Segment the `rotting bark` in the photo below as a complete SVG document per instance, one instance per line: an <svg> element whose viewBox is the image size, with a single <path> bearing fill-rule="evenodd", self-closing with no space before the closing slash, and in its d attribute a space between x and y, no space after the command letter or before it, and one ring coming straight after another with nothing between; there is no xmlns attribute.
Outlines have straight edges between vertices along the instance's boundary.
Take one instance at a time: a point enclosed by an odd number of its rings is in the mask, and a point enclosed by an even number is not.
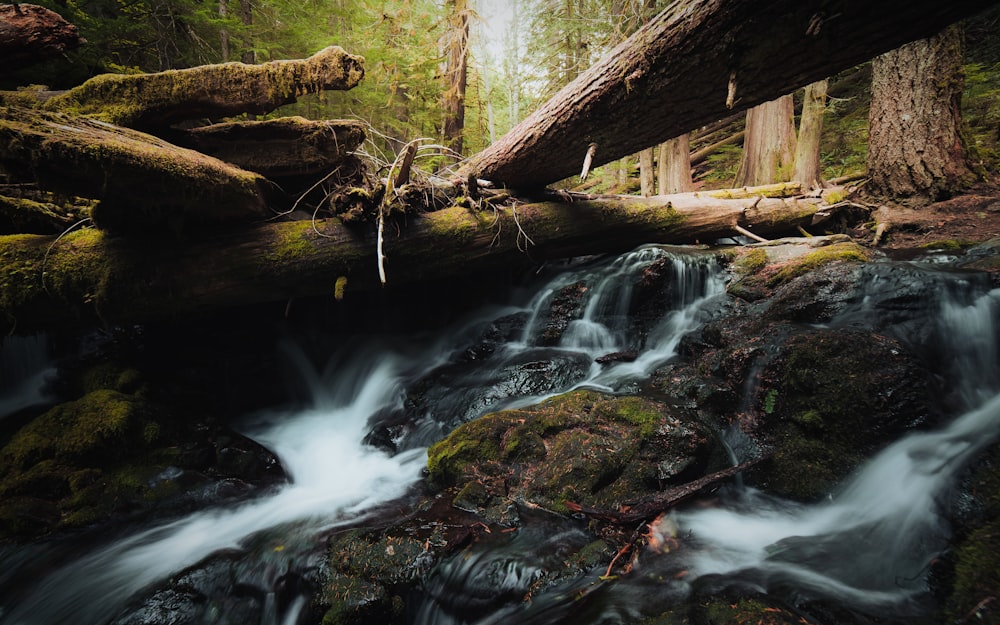
<svg viewBox="0 0 1000 625"><path fill-rule="evenodd" d="M313 222L308 220L274 223L188 240L168 241L110 237L95 230L76 231L62 237L21 235L0 237L0 332L27 332L63 324L134 322L178 314L316 295L334 297L335 285L342 277L347 283L347 299L351 291L379 287L374 229L351 229L332 218ZM788 233L825 217L822 201L817 198L756 198L750 189L744 199L719 199L703 192L651 198L615 197L587 201L535 203L477 211L455 207L411 217L407 223L386 228L385 252L388 286L425 280L458 277L498 268L526 267L552 259L599 253L619 253L644 243L689 243L731 236L737 224L766 236Z"/></svg>
<svg viewBox="0 0 1000 625"><path fill-rule="evenodd" d="M71 195L81 195L100 200L91 215L97 227L117 232L144 232L168 226L175 233L193 224L210 225L228 222L253 222L269 215L266 199L269 183L257 174L240 169L194 151L178 147L152 136L89 119L28 109L0 107L0 170L15 180L37 182L42 188Z"/></svg>
<svg viewBox="0 0 1000 625"><path fill-rule="evenodd" d="M271 120L223 123L192 129L178 134L174 142L269 178L299 175L308 175L331 170L337 166L365 140L364 124L360 122L335 120L313 121L300 117L285 117Z"/></svg>
<svg viewBox="0 0 1000 625"><path fill-rule="evenodd" d="M501 139L470 160L466 167L480 177L521 188L540 187L578 173L589 143L597 143L594 167L607 163L729 115L736 109L744 110L846 69L902 44L937 32L941 27L992 5L991 0L967 0L930 4L896 0L834 0L821 5L783 0L762 4L751 0L685 0L677 1L553 97Z"/></svg>
<svg viewBox="0 0 1000 625"><path fill-rule="evenodd" d="M273 61L258 65L227 63L145 74L129 75L107 74L95 77L44 104L45 109L84 115L122 126L154 132L184 120L226 117L244 113L265 114L283 105L294 103L300 96L325 90L347 90L357 85L364 77L363 58L348 53L338 46L329 46L306 59Z"/></svg>
<svg viewBox="0 0 1000 625"><path fill-rule="evenodd" d="M53 11L33 4L0 5L0 60L0 76L4 75L28 65L57 57L85 43L84 39L80 37L76 26L70 23Z"/></svg>

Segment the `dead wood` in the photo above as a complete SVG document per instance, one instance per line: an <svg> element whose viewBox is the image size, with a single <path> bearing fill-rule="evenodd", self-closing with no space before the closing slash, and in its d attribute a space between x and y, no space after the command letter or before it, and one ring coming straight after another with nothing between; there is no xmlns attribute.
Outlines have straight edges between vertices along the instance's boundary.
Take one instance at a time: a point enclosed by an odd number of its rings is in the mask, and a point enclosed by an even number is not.
<svg viewBox="0 0 1000 625"><path fill-rule="evenodd" d="M469 161L465 168L484 178L519 188L539 187L577 174L592 142L597 144L593 166L610 162L732 114L783 95L909 42L935 34L944 26L992 5L991 0L958 0L946 3L914 3L907 0L839 0L821 5L793 0L778 0L764 5L753 0L680 0L669 7L554 96L511 131Z"/></svg>
<svg viewBox="0 0 1000 625"><path fill-rule="evenodd" d="M67 51L77 48L86 41L79 36L77 28L53 11L34 4L6 4L0 6L0 75L8 74L25 66L63 55Z"/></svg>
<svg viewBox="0 0 1000 625"><path fill-rule="evenodd" d="M260 220L269 214L265 199L268 183L257 174L245 171L194 151L178 147L150 135L89 119L31 109L0 107L0 171L14 181L37 182L42 189L99 199L100 203L91 212L97 227L116 232L145 232L153 234L166 225L175 232L193 224L203 225Z"/></svg>
<svg viewBox="0 0 1000 625"><path fill-rule="evenodd" d="M0 234L59 234L79 221L88 218L95 202L81 198L62 199L55 197L53 193L42 192L32 188L18 188L20 185L0 185Z"/></svg>
<svg viewBox="0 0 1000 625"><path fill-rule="evenodd" d="M270 120L231 122L196 128L178 133L176 143L269 178L275 178L326 173L340 165L365 139L364 125L360 122L335 120L313 121L297 116Z"/></svg>
<svg viewBox="0 0 1000 625"><path fill-rule="evenodd" d="M714 486L756 464L761 459L756 459L712 473L682 485L669 488L641 501L621 505L617 510L589 508L572 502L566 502L567 508L590 517L621 525L632 525L644 521L648 521L660 514L710 487Z"/></svg>
<svg viewBox="0 0 1000 625"><path fill-rule="evenodd" d="M336 218L259 224L254 227L205 235L195 240L161 241L108 236L94 230L78 231L62 237L20 235L0 239L0 332L25 332L61 324L137 322L166 316L308 296L334 296L336 282L345 279L347 300L352 290L379 288L374 226L349 228ZM601 253L620 253L645 243L689 243L731 236L737 223L763 236L777 236L811 223L823 204L819 198L718 199L706 194L690 193L648 198L625 197L560 203L545 202L477 211L460 206L404 218L385 227L387 287L424 280L458 278L492 269L526 267L553 259Z"/></svg>
<svg viewBox="0 0 1000 625"><path fill-rule="evenodd" d="M325 90L345 90L355 87L364 76L363 58L349 54L338 46L330 46L303 60L280 60L257 65L250 65L236 62L137 75L106 74L92 78L81 85L49 100L44 105L47 110L71 112L139 130L156 131L185 120L227 117L245 113L262 115L284 105L296 102L300 96Z"/></svg>

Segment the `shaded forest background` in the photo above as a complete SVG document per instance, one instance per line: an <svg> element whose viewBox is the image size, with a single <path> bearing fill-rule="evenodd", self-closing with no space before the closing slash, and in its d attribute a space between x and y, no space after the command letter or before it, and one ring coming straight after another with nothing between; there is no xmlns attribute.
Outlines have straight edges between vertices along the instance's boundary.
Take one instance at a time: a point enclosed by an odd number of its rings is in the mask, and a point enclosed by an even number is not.
<svg viewBox="0 0 1000 625"><path fill-rule="evenodd" d="M322 92L271 113L268 118L297 114L312 119L359 118L371 126L366 150L379 161L388 162L403 143L417 137L430 137L466 156L482 150L670 2L649 0L491 0L320 0L44 0L38 3L59 13L78 26L87 44L61 58L5 75L0 88L13 89L35 84L58 90L72 87L97 74L160 71L228 61L255 63L278 59L303 58L332 43L366 58L366 79L360 87L348 92ZM1000 37L1000 6L965 22L964 111L970 160L983 178L995 177L1000 168ZM864 173L867 145L870 72L867 63L830 78L821 149L822 176L827 180ZM693 174L696 188L734 187L739 165L745 116L740 114L690 133ZM587 182L586 191L633 192L639 190L638 156L600 167ZM449 58L457 52L466 56L468 73L459 79ZM448 119L448 109L460 109L459 138L455 138L454 119ZM422 166L431 169L454 161L440 156ZM802 110L802 91L795 94L796 116Z"/></svg>

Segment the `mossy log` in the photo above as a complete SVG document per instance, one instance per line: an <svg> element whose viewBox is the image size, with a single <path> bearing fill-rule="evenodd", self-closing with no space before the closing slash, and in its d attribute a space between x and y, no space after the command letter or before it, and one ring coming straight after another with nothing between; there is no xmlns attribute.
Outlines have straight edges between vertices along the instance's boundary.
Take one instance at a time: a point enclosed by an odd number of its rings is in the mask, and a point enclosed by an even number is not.
<svg viewBox="0 0 1000 625"><path fill-rule="evenodd" d="M53 11L34 4L5 4L0 6L0 76L28 65L59 56L85 43L84 39L80 37L76 26L70 23Z"/></svg>
<svg viewBox="0 0 1000 625"><path fill-rule="evenodd" d="M464 179L469 172L517 188L537 188L579 173L590 143L598 145L591 166L599 166L665 141L703 125L789 93L914 40L933 35L949 24L992 5L994 0L956 0L945 3L916 3L909 0L831 0L823 3L777 0L762 4L755 0L678 0L556 94L511 131L470 160L460 176Z"/></svg>
<svg viewBox="0 0 1000 625"><path fill-rule="evenodd" d="M0 332L28 332L80 322L112 324L306 296L350 297L351 290L379 288L374 227L362 232L333 218L265 224L188 241L154 241L108 236L92 228L57 237L24 235L0 237ZM460 277L491 269L525 267L548 260L588 254L618 253L648 242L677 243L706 242L732 235L736 224L765 236L792 232L822 215L823 203L817 198L718 199L702 194L691 193L648 198L620 197L569 203L543 202L478 211L457 207L431 212L385 229L387 288L409 282Z"/></svg>
<svg viewBox="0 0 1000 625"><path fill-rule="evenodd" d="M329 46L306 59L273 61L255 66L236 62L145 74L108 74L97 76L45 103L45 109L89 116L122 126L153 132L184 120L226 117L245 113L264 114L284 105L296 102L298 97L326 90L348 90L359 84L364 75L364 58L348 53L338 46Z"/></svg>
<svg viewBox="0 0 1000 625"><path fill-rule="evenodd" d="M192 129L179 134L175 142L242 168L271 178L313 174L330 171L336 167L365 140L364 126L361 122L335 120L313 121L300 117L286 117L272 120L234 122L218 124Z"/></svg>
<svg viewBox="0 0 1000 625"><path fill-rule="evenodd" d="M30 109L0 107L0 171L15 180L35 181L44 189L91 197L100 200L91 215L97 227L116 232L143 232L166 226L177 232L190 224L209 225L235 221L247 223L269 215L265 197L269 184L260 176L191 150L178 147L150 135L85 118Z"/></svg>
<svg viewBox="0 0 1000 625"><path fill-rule="evenodd" d="M58 199L51 194L31 189L24 190L4 188L9 185L0 185L0 234L59 234L80 220L89 217L91 210L96 202L82 198Z"/></svg>

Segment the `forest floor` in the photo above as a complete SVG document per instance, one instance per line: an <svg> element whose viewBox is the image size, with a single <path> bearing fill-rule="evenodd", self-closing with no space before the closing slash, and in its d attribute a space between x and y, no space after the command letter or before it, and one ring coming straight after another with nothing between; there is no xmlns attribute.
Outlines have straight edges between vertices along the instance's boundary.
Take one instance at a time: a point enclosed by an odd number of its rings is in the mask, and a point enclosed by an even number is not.
<svg viewBox="0 0 1000 625"><path fill-rule="evenodd" d="M878 247L886 251L916 249L947 244L963 247L971 243L980 243L1000 236L1000 183L979 183L965 194L918 209L899 207L882 207L879 211L879 221L890 221L890 227ZM873 238L860 236L861 240Z"/></svg>

